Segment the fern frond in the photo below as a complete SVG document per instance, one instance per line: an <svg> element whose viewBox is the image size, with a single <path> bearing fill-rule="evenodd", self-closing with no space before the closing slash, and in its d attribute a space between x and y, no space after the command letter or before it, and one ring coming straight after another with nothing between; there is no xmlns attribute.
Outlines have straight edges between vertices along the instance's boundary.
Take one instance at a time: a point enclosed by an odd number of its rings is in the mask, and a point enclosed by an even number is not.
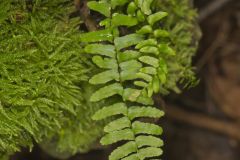
<svg viewBox="0 0 240 160"><path fill-rule="evenodd" d="M135 159L142 160L146 158L153 157L161 155L162 151L159 147L163 145L162 141L157 136L162 135L162 128L154 124L137 121L136 118L140 118L144 117L151 118L160 118L165 114L158 109L151 106L153 102L151 97L153 93L159 92L161 86L164 82L162 80L167 71L163 63L166 56L172 56L173 50L165 42L161 43L159 37L164 36L166 37L168 32L162 29L160 31L155 24L168 15L166 12L155 12L151 7L154 0L140 0L132 2L130 1L113 0L108 2L99 0L101 1L92 1L87 4L89 8L107 17L100 22L100 26L104 24L104 29L88 33L82 35L81 41L87 43L91 42L91 44L87 44L84 51L89 54L94 55L92 59L95 64L99 67L101 71L90 78L89 83L96 85L100 85L98 90L92 95L90 100L94 102L105 101L111 101L115 99L116 102L109 106L103 108L95 113L92 119L99 120L109 117L116 116L120 117L106 125L104 129L106 133L102 138L100 142L104 145L112 144L121 141L129 141L112 152L108 159L112 160L118 160L124 158L133 157L129 159ZM121 36L120 25L128 28L133 32ZM121 6L127 4L127 13L124 11L115 10L116 6ZM99 33L106 33L113 39L101 39ZM135 106L130 103L139 104ZM146 134L150 136L140 136ZM156 140L156 144L151 144Z"/></svg>

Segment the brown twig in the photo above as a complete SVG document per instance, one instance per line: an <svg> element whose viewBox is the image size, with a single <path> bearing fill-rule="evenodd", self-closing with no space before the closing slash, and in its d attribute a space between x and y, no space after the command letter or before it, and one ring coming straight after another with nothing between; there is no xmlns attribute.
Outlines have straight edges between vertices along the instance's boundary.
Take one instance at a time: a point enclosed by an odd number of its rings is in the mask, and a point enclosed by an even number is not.
<svg viewBox="0 0 240 160"><path fill-rule="evenodd" d="M219 119L211 118L211 117L196 113L192 113L178 108L180 107L171 106L173 105L168 105L166 112L167 117L168 117L179 122L184 122L189 124L195 126L207 129L212 130L221 134L223 134L238 140L240 141L240 125L236 123L227 122Z"/></svg>
<svg viewBox="0 0 240 160"><path fill-rule="evenodd" d="M206 49L205 53L200 59L197 63L196 66L197 66L197 70L200 71L211 59L212 61L212 57L213 57L215 52L217 48L221 46L225 43L226 39L228 36L229 28L229 24L227 23L223 23L217 34L217 35L212 44Z"/></svg>
<svg viewBox="0 0 240 160"><path fill-rule="evenodd" d="M205 19L218 10L231 1L232 0L215 0L212 2L204 8L205 9L200 10L199 15L199 22L203 21Z"/></svg>
<svg viewBox="0 0 240 160"><path fill-rule="evenodd" d="M90 31L96 31L97 29L97 24L92 18L90 15L90 11L88 7L87 6L87 0L74 0L74 1L76 8L79 12L81 18L84 22L89 32Z"/></svg>

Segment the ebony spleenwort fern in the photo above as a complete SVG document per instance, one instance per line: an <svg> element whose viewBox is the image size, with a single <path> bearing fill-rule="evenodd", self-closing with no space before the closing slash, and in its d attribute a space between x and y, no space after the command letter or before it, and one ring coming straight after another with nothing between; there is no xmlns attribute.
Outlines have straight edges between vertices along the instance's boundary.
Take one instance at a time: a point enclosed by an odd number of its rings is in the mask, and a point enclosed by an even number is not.
<svg viewBox="0 0 240 160"><path fill-rule="evenodd" d="M101 140L101 144L106 145L112 144L123 140L127 142L113 151L109 157L110 160L143 160L146 158L156 157L161 155L163 151L159 148L164 144L159 137L162 133L162 128L154 124L142 122L138 119L142 117L157 118L162 117L164 113L159 109L152 107L153 102L151 97L153 93L158 93L160 89L160 85L166 82L167 67L163 57L175 55L174 51L170 48L166 42L160 43L161 38L168 37L168 32L162 29L158 29L159 25L155 24L168 15L166 12L157 12L153 13L151 6L153 0L138 0L134 1L126 0L117 0L103 1L92 1L88 3L89 8L100 13L107 17L99 23L104 29L97 31L86 33L81 36L81 41L89 43L85 48L85 52L93 55L92 61L103 71L94 75L89 81L90 84L99 85L99 89L91 96L91 102L97 102L102 100L109 101L115 101L110 105L104 107L93 116L93 119L99 120L114 116L117 118L105 126L104 130L106 133ZM133 32L122 36L118 28L124 26ZM127 11L121 11L119 7L127 4Z"/></svg>
<svg viewBox="0 0 240 160"><path fill-rule="evenodd" d="M115 123L110 123L104 130L110 133L120 128L125 131L130 121L130 127L137 118L133 118L131 114L137 106L146 111L140 102L152 108L152 100L148 97L158 90L162 94L166 94L171 90L179 92L177 81L192 79L193 75L191 64L191 58L195 52L198 38L194 34L196 30L196 13L189 5L189 0L156 0L150 1L111 0L112 4L108 0L102 1L109 3L108 7L112 5L111 12L99 9L95 9L113 19L115 13L126 14L132 17L131 21L126 21L125 16L118 16L116 23L125 23L120 27L115 27L114 31L105 31L110 28L109 20L101 22L103 30L96 32L101 34L90 33L80 39L89 43L111 44L115 41L114 47L118 43L125 47L118 50L116 58L104 56L105 52L93 57L93 61L100 67L95 67L89 59L89 54L84 55L82 47L79 43L79 37L83 34L79 30L79 18L68 18L69 14L75 12L72 0L54 0L50 1L40 0L35 1L21 0L5 0L0 2L0 79L0 159L7 159L9 154L19 151L21 147L32 147L34 141L40 144L43 149L53 156L65 158L77 152L85 152L90 149L92 145L102 132L102 126L111 120L121 118ZM89 75L104 70L110 72L104 75L116 78L115 82L119 82L121 77L121 85L124 90L123 96L115 95L95 103L90 103L89 98L97 89L114 83L114 80L98 85L89 85L87 81ZM92 121L91 116L98 108L117 103L123 104L125 111L106 121ZM153 25L149 24L148 17L160 10L168 11L169 15ZM145 134L135 136L136 143L153 144L151 140L143 141ZM91 9L107 6L93 2L89 3ZM156 112L151 113L152 117L159 117L161 113L156 108ZM112 69L117 67L119 77L113 74ZM161 146L162 141L155 141L156 146ZM176 51L176 56L168 46ZM103 81L104 77L94 77ZM102 18L98 15L96 21ZM105 93L112 94L112 90ZM163 17L167 14L162 12ZM120 41L122 37L126 39ZM151 54L150 50L156 54ZM120 32L120 36L116 33Z"/></svg>

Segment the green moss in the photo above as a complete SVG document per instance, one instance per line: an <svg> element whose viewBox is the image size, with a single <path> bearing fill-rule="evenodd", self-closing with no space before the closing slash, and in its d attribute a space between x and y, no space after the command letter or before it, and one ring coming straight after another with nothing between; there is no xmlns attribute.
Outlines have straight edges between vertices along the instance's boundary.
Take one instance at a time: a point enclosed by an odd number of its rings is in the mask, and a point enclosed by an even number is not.
<svg viewBox="0 0 240 160"><path fill-rule="evenodd" d="M92 68L92 63L85 57L81 47L76 39L80 32L78 29L79 19L68 19L68 15L75 10L72 3L66 0L48 1L43 0L28 4L23 1L6 1L0 4L0 8L7 6L6 12L1 14L0 47L0 133L0 151L9 153L17 151L23 146L32 148L34 141L39 142L54 138L59 150L68 150L74 153L78 151L86 150L99 134L101 126L89 118L99 106L93 106L86 101L87 98L85 92L86 85L82 85L89 79L87 73L91 72Z"/></svg>
<svg viewBox="0 0 240 160"><path fill-rule="evenodd" d="M196 52L198 46L198 42L201 36L201 33L197 23L197 12L193 7L190 0L157 0L156 4L157 8L161 10L166 11L170 13L163 26L163 28L168 30L170 34L171 44L172 48L174 48L176 52L176 56L167 60L170 73L169 71L167 84L163 88L163 94L168 94L169 90L173 90L178 93L182 90L179 88L179 82L181 83L180 88L184 87L190 87L196 84L197 80L195 77L194 69L192 66L192 59Z"/></svg>

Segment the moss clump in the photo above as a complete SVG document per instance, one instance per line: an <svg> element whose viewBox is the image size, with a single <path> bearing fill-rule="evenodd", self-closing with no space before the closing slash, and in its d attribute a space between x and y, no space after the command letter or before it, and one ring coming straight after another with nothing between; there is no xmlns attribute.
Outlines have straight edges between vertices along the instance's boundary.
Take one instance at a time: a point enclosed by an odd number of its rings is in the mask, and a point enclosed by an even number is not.
<svg viewBox="0 0 240 160"><path fill-rule="evenodd" d="M38 1L13 1L8 0L0 2L0 7L5 9L0 11L0 77L0 151L4 153L11 153L17 151L22 147L32 147L35 140L38 143L45 141L49 141L54 138L58 150L67 151L74 153L87 150L90 144L95 141L101 130L101 124L91 121L91 116L98 107L87 102L88 95L84 90L90 91L85 84L88 79L87 73L92 72L92 64L84 54L82 48L79 44L77 37L80 33L78 29L79 22L78 18L69 19L69 14L74 11L74 6L71 1L65 0L46 1L42 0Z"/></svg>

